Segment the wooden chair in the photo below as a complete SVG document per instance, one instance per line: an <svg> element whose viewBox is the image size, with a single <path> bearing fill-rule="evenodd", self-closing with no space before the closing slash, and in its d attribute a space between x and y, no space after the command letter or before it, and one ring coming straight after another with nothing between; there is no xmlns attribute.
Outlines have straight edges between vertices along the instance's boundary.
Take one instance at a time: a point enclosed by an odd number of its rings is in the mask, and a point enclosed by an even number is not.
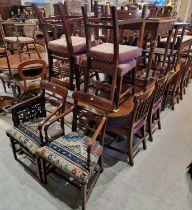
<svg viewBox="0 0 192 210"><path fill-rule="evenodd" d="M13 77L18 75L18 73L14 73L14 75L11 69L9 57L9 53L10 54L8 50L7 51L7 46L4 42L4 44L2 48L0 48L0 58L4 58L5 57L7 62L8 70L9 71L4 72L0 72L0 78L2 82L3 86L5 92L7 92L6 85L9 87L11 87L14 98L15 97L17 96L17 92L16 89L17 89L15 85Z"/></svg>
<svg viewBox="0 0 192 210"><path fill-rule="evenodd" d="M16 45L17 51L19 54L21 62L22 60L22 53L29 54L30 57L31 53L36 52L39 58L41 58L41 57L36 47L34 36L35 31L36 29L36 25L29 22L30 23L7 22L1 22L0 20L0 31L3 39L6 44L11 44L12 46L12 50L14 50L13 47L14 43ZM15 30L15 35L13 36L6 36L3 25L5 26L8 25L13 25L13 27ZM19 28L23 28L23 35L19 33ZM25 36L26 33L29 33L33 35L31 36ZM25 51L21 48L24 46L26 46L26 50ZM31 48L32 45L35 48ZM30 48L29 46L30 44Z"/></svg>
<svg viewBox="0 0 192 210"><path fill-rule="evenodd" d="M25 92L28 91L39 89L40 89L40 82L45 79L47 66L46 62L43 60L37 59L30 59L32 60L27 60L22 62L18 67L18 71L19 75L18 76L14 76L14 81L17 87L18 87Z"/></svg>
<svg viewBox="0 0 192 210"><path fill-rule="evenodd" d="M167 75L163 77L162 78L157 80L155 84L155 90L154 88L153 98L150 107L148 115L147 124L147 129L149 136L150 141L153 141L153 135L152 137L153 130L158 123L158 129L161 129L160 112L165 90L167 83L167 79L168 75Z"/></svg>
<svg viewBox="0 0 192 210"><path fill-rule="evenodd" d="M125 10L127 7L127 10L130 10L128 11L133 10L141 9L139 4L135 3L129 3L125 5L124 8Z"/></svg>
<svg viewBox="0 0 192 210"><path fill-rule="evenodd" d="M86 203L95 184L97 180L99 175L103 170L103 151L105 127L107 116L111 106L111 102L97 96L94 96L86 93L74 91L73 95L74 103L65 113L58 116L57 119L61 119L68 114L73 113L72 126L72 132L68 132L62 137L57 139L51 143L43 147L38 150L38 155L40 156L42 163L43 175L43 179L44 183L47 183L47 175L49 171L47 170L49 166L53 166L58 169L68 182L81 189L81 193L82 209L85 210L86 208ZM52 124L55 120L51 121ZM45 132L47 127L45 126Z"/></svg>
<svg viewBox="0 0 192 210"><path fill-rule="evenodd" d="M53 124L48 123L59 115L63 113L65 109L65 102L67 94L67 89L57 84L45 81L41 81L41 92L39 95L29 99L14 106L11 111L14 127L9 129L6 131L7 135L10 139L12 147L14 158L32 172L32 170L23 162L18 158L18 155L23 153L31 159L36 161L38 169L39 175L40 180L42 181L39 159L36 155L39 148L53 140L58 137L62 136L64 133L64 129L63 118ZM46 103L53 107L53 111L51 113L46 111ZM45 94L47 91L53 95L49 95L49 100L47 100ZM46 129L46 133L44 133L44 125L46 124L48 131Z"/></svg>
<svg viewBox="0 0 192 210"><path fill-rule="evenodd" d="M146 123L153 95L153 91L154 87L152 86L153 87L149 88L146 92L136 95L133 102L134 103L132 111L126 115L118 117L109 117L107 121L106 132L110 134L115 135L126 137L127 145L127 150L123 149L123 151L118 148L115 148L109 145L106 145L106 146L119 152L124 152L122 153L128 154L129 162L129 163L132 167L134 165L133 158L134 154L133 154L141 143L143 144L143 149L146 149ZM133 135L137 135L138 138L136 142L133 143ZM140 135L137 134L140 132Z"/></svg>
<svg viewBox="0 0 192 210"><path fill-rule="evenodd" d="M144 4L143 8L146 8L150 11L148 17L157 17L158 13L158 6L154 4Z"/></svg>
<svg viewBox="0 0 192 210"><path fill-rule="evenodd" d="M171 13L173 8L170 6L163 6L159 8L162 9L161 15L160 13L159 16L164 17L171 17L172 16Z"/></svg>
<svg viewBox="0 0 192 210"><path fill-rule="evenodd" d="M180 86L180 99L183 100L183 94L187 93L186 92L186 87L187 87L190 75L188 74L190 74L189 70L190 72L190 67L192 63L192 57L189 57L189 58L186 63L185 66L186 67L183 67L182 73L181 77L182 75Z"/></svg>
<svg viewBox="0 0 192 210"><path fill-rule="evenodd" d="M166 89L165 94L164 104L163 106L164 108L166 104L168 101L168 97L170 97L170 104L173 111L175 108L175 104L176 102L179 103L180 97L180 86L182 77L182 73L185 65L183 64L185 63L183 63L178 71L176 72L175 73L173 77L169 83Z"/></svg>
<svg viewBox="0 0 192 210"><path fill-rule="evenodd" d="M116 8L111 6L111 19L109 18L111 22L107 24L95 24L88 20L87 14L86 7L82 7L85 29L87 44L87 69L85 75L85 92L89 92L90 88L94 88L95 94L100 94L112 101L116 105L116 109L118 109L119 105L123 102L134 89L136 63L135 59L141 55L141 49L137 47L121 45L119 43L119 26ZM103 43L95 47L91 47L91 39L90 30L93 28L99 28L111 30L113 35L112 43ZM105 77L103 80L97 81L90 81L90 75L93 70L103 74L110 79L107 81ZM128 83L124 83L126 88L123 88L123 78L128 72L132 72L132 83L131 87Z"/></svg>
<svg viewBox="0 0 192 210"><path fill-rule="evenodd" d="M82 60L85 56L86 48L86 41L85 37L74 36L72 33L72 29L70 24L69 26L69 22L70 20L71 22L73 17L69 20L69 17L65 14L67 14L66 7L61 3L55 5L55 7L57 11L61 15L60 18L59 23L60 21L60 27L62 27L64 31L65 35L58 39L52 40L51 42L47 32L48 28L50 28L50 23L52 24L50 21L48 24L48 20L42 17L40 13L36 4L32 4L33 7L36 13L43 30L46 42L47 50L48 50L49 70L49 78L54 77L58 77L62 78L63 77L66 81L66 78L69 78L70 90L74 90L74 74L75 76L77 89L80 90L80 87L79 74L77 66ZM59 62L65 64L61 67L63 68L58 67L57 63L53 63L54 58L62 62ZM53 27L57 28L58 22L57 24L56 26L54 23ZM76 20L78 20L78 18L76 15Z"/></svg>

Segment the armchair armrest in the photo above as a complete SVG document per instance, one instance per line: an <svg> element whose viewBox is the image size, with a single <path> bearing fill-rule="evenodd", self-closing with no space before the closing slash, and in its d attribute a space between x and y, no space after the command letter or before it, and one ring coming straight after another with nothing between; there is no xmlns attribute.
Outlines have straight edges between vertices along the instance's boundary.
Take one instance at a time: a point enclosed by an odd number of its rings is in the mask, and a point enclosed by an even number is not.
<svg viewBox="0 0 192 210"><path fill-rule="evenodd" d="M45 139L48 139L48 133L47 133L49 126L60 119L61 119L65 116L69 114L70 112L74 110L75 106L76 105L72 105L70 108L66 109L63 113L56 117L55 117L52 119L49 118L45 123L44 125Z"/></svg>
<svg viewBox="0 0 192 210"><path fill-rule="evenodd" d="M92 137L88 142L87 152L88 154L88 162L89 164L91 160L90 159L90 153L92 149L93 145L96 140L98 136L102 130L104 126L106 121L106 117L103 117L100 123L99 124L99 125L96 130Z"/></svg>

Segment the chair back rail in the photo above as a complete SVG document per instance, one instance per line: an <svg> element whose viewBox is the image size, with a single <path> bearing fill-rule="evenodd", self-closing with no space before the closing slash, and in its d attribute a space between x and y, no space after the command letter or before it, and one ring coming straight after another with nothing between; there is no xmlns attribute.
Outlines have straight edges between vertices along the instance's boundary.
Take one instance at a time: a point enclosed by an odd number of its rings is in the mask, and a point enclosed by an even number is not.
<svg viewBox="0 0 192 210"><path fill-rule="evenodd" d="M18 66L18 70L19 74L22 79L24 83L23 87L20 88L23 88L25 92L26 90L27 92L28 88L27 82L34 82L32 81L38 79L42 80L46 77L45 76L47 65L45 61L44 60L36 59L32 59L30 60L24 61ZM34 68L27 68L29 69L25 70L26 67L30 67L30 65L35 65L33 64L38 65L35 68L36 69L38 69L38 73L34 74L33 75L34 69Z"/></svg>

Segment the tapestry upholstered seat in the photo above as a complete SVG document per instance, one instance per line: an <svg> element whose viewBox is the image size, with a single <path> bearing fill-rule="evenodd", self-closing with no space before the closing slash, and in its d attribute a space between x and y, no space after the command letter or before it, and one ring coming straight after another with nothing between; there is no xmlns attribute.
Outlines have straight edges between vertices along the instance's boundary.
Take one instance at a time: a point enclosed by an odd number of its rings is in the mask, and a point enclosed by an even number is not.
<svg viewBox="0 0 192 210"><path fill-rule="evenodd" d="M18 126L11 128L6 132L8 136L13 138L26 149L30 151L31 153L35 155L38 149L41 147L40 134L38 127L38 126L42 120L43 121L44 118L37 118L23 123L20 123ZM55 123L49 126L48 133L48 137L50 141L53 140L62 135L63 132L59 123L57 122L55 122ZM42 131L42 135L44 136L44 134Z"/></svg>
<svg viewBox="0 0 192 210"><path fill-rule="evenodd" d="M103 43L103 44L95 46L90 49L90 55L93 59L102 61L106 62L113 63L114 59L114 47L112 43ZM124 45L119 45L119 63L124 63L135 58L141 57L142 51L139 47Z"/></svg>
<svg viewBox="0 0 192 210"><path fill-rule="evenodd" d="M76 132L71 132L56 140L45 146L41 147L38 151L38 155L48 161L55 166L65 173L72 177L76 180L82 184L87 184L90 176L88 161L88 154L87 152L88 142L90 138L84 135L80 134ZM91 166L93 166L97 163L100 156L103 150L101 145L96 141L94 144L90 154Z"/></svg>

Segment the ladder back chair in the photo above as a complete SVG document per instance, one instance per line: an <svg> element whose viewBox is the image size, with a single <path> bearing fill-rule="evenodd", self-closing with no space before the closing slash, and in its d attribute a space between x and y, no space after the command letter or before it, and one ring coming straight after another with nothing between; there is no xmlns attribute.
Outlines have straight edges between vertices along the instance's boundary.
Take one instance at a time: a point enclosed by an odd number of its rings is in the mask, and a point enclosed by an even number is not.
<svg viewBox="0 0 192 210"><path fill-rule="evenodd" d="M49 126L49 121L54 119L60 114L64 112L65 108L65 104L67 93L67 89L57 84L46 81L41 81L41 91L38 95L20 103L16 104L11 110L12 114L12 118L14 126L6 131L7 136L9 137L11 142L13 154L15 159L30 171L37 176L37 172L35 172L20 159L19 156L24 153L25 155L36 162L40 181L42 181L40 165L39 159L36 155L39 148L53 140L58 137L62 136L64 133L64 122L62 118L54 123ZM46 104L53 107L52 112L46 110ZM49 100L47 100L46 95L47 92L52 93L49 97ZM44 133L44 125L46 124L48 130Z"/></svg>
<svg viewBox="0 0 192 210"><path fill-rule="evenodd" d="M96 24L88 20L86 7L82 7L85 28L87 49L87 68L85 74L85 92L89 92L90 87L94 87L95 94L102 94L114 103L117 109L122 102L128 97L128 95L134 91L135 72L136 66L136 62L135 58L141 56L141 49L137 47L131 46L119 45L119 26L116 8L111 6L111 14L110 23L101 24ZM93 28L98 28L111 30L112 36L113 38L112 43L103 43L94 47L91 47L91 35L90 30ZM96 81L90 81L90 74L93 70L103 74L110 79L107 81L105 77L104 80ZM123 78L128 72L132 72L132 85L130 85L126 82L123 88Z"/></svg>
<svg viewBox="0 0 192 210"><path fill-rule="evenodd" d="M74 91L73 95L74 103L65 113L59 115L57 119L62 118L67 115L71 113L73 114L72 121L72 126L71 130L62 137L57 139L51 143L43 147L38 150L38 155L40 156L42 165L43 173L43 179L44 183L48 183L47 182L48 167L52 165L57 169L62 172L62 175L72 184L81 190L81 199L82 209L85 210L86 208L86 203L95 184L100 174L103 170L103 151L104 139L105 127L107 116L111 106L111 102L105 99L82 92ZM87 115L92 122L88 121L88 123L82 123L83 118L86 122ZM51 123L55 122L53 120Z"/></svg>

